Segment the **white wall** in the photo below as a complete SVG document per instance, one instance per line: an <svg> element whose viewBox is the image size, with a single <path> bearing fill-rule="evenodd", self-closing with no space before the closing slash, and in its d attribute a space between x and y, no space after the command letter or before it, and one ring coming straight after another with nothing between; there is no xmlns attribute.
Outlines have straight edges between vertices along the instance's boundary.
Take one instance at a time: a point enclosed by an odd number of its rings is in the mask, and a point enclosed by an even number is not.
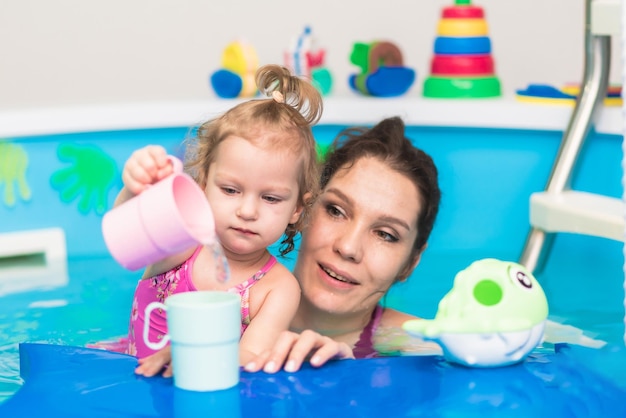
<svg viewBox="0 0 626 418"><path fill-rule="evenodd" d="M406 64L418 71L418 80L409 94L418 96L427 73L441 8L452 4L453 0L388 0L384 1L332 0L225 0L221 2L209 0L0 0L0 110L48 106L164 100L207 99L215 96L208 82L208 75L218 68L224 46L238 37L245 37L254 44L261 63L282 63L282 52L307 24L311 25L320 45L327 50L327 64L335 78L333 95L350 95L346 77L357 70L348 60L352 44L358 41L391 40L403 50ZM583 64L583 24L584 0L476 0L474 4L484 7L489 25L497 71L507 95L533 81L558 85L581 80ZM611 82L620 83L619 40L615 38Z"/></svg>

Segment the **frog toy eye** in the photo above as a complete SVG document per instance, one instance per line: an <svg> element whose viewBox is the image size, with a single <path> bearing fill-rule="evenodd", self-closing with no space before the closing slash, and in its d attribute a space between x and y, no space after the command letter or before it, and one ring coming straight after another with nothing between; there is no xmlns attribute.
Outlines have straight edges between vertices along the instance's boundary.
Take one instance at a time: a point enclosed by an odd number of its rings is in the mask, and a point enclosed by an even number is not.
<svg viewBox="0 0 626 418"><path fill-rule="evenodd" d="M530 290L533 288L533 284L531 278L524 272L514 267L509 269L509 275L511 280L517 285L524 289Z"/></svg>

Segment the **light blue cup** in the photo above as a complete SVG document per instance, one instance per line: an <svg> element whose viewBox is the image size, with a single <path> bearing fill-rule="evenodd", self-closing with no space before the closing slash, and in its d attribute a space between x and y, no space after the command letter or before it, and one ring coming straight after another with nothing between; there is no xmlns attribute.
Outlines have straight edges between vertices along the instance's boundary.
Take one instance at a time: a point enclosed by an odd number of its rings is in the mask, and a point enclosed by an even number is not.
<svg viewBox="0 0 626 418"><path fill-rule="evenodd" d="M213 391L231 388L239 383L239 344L241 324L240 295L221 291L195 291L176 294L168 297L164 303L152 302L146 308L143 338L147 346L154 350L160 350L171 340L172 362L174 369L174 384L177 388L193 391ZM167 310L168 335L156 343L149 340L149 320L151 312L158 308Z"/></svg>

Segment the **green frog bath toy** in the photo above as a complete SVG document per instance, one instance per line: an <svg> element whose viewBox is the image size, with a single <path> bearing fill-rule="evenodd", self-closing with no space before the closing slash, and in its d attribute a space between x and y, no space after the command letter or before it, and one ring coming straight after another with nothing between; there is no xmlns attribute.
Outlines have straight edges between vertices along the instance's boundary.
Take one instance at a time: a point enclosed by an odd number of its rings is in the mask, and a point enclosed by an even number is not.
<svg viewBox="0 0 626 418"><path fill-rule="evenodd" d="M520 264L493 259L483 259L474 262L456 275L452 289L443 297L438 306L437 314L433 320L410 320L404 323L403 328L411 335L438 343L442 348L445 358L451 362L474 367L490 367L507 365L519 362L542 341L548 310L548 303L543 290L533 275Z"/></svg>

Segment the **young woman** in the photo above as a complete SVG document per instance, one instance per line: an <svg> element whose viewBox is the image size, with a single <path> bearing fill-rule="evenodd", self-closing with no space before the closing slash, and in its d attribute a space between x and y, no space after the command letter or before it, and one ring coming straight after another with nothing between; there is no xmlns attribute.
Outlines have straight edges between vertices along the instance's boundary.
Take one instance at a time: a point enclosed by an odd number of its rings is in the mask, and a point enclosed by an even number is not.
<svg viewBox="0 0 626 418"><path fill-rule="evenodd" d="M303 233L294 273L301 287L301 300L289 331L283 333L271 350L267 351L245 366L245 370L274 372L283 367L288 371L296 371L308 357L312 365L319 366L332 357L369 357L377 355L373 342L376 335L389 329L399 329L404 322L414 317L395 310L381 307L380 300L394 283L406 280L420 260L438 213L440 198L437 169L431 157L416 147L405 137L404 124L400 118L384 119L370 130L348 130L338 137L328 154L322 171L321 184L322 192L313 205L310 222Z"/></svg>

